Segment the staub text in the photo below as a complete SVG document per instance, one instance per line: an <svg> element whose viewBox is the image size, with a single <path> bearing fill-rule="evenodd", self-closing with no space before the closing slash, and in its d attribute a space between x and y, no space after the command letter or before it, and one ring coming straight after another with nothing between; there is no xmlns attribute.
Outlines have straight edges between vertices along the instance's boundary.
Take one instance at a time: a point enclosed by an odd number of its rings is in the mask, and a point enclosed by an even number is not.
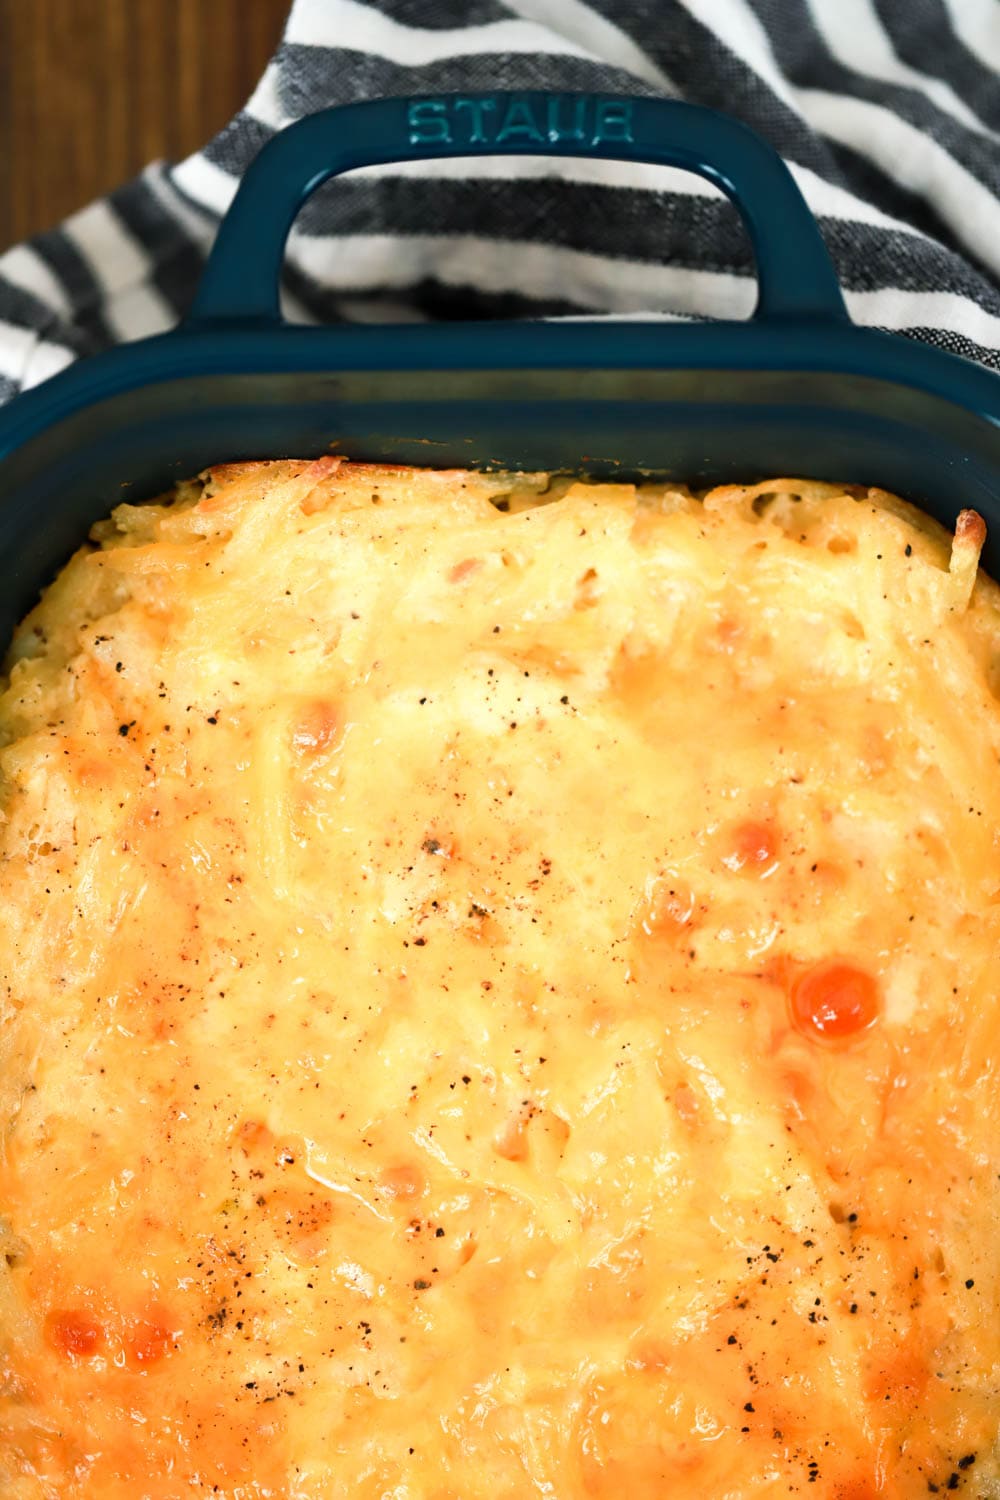
<svg viewBox="0 0 1000 1500"><path fill-rule="evenodd" d="M413 100L408 104L407 119L410 145L440 145L456 147L510 145L545 147L560 143L579 143L591 147L603 144L633 142L633 101L589 95L554 95L541 100L519 97L511 99L489 95L470 95L436 99Z"/></svg>

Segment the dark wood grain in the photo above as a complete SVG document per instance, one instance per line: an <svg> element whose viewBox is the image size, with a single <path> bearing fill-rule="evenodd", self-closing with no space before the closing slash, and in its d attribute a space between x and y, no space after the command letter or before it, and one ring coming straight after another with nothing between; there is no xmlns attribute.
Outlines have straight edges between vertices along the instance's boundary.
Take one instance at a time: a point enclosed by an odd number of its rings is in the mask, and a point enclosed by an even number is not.
<svg viewBox="0 0 1000 1500"><path fill-rule="evenodd" d="M290 0L0 0L0 249L46 227L132 175L154 158L179 159L206 142L247 99L280 37Z"/></svg>

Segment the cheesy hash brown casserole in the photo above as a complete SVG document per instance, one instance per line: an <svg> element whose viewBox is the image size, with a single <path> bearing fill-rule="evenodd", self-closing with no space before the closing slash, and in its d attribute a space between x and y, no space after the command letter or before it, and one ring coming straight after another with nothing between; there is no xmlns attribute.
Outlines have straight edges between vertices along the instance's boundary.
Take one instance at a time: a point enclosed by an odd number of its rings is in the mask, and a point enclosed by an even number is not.
<svg viewBox="0 0 1000 1500"><path fill-rule="evenodd" d="M952 539L889 494L792 481L711 491L380 468L333 460L218 467L158 505L119 508L68 566L17 634L0 697L0 1491L6 1500L177 1500L194 1495L291 1500L765 1500L909 1500L938 1492L1000 1497L998 953L1000 949L1000 601L977 569L983 522L966 511Z"/></svg>

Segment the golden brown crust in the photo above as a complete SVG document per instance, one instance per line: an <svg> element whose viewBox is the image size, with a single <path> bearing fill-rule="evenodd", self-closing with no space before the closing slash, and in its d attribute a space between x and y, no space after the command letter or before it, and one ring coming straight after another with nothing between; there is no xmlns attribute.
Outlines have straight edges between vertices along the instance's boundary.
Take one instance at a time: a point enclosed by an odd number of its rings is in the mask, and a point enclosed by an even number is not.
<svg viewBox="0 0 1000 1500"><path fill-rule="evenodd" d="M978 555L986 541L986 526L982 517L975 510L965 509L959 513L956 523L955 532L955 540L965 545L974 547Z"/></svg>
<svg viewBox="0 0 1000 1500"><path fill-rule="evenodd" d="M953 537L884 491L784 479L709 490L358 465L327 457L215 466L157 506L120 506L18 631L0 701L0 1489L14 1500L177 1500L182 1493L279 1500L490 1500L808 1495L817 1500L910 1500L931 1490L997 1495L997 1089L1000 786L1000 617L994 585L976 576L983 522L963 511Z"/></svg>

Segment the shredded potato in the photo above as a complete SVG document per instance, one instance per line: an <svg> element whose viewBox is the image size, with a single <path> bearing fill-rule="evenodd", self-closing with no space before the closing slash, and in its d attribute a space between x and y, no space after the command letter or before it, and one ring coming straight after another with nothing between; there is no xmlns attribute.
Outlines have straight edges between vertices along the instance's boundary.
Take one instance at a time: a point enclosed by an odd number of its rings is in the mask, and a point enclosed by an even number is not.
<svg viewBox="0 0 1000 1500"><path fill-rule="evenodd" d="M17 631L0 689L0 1490L10 1500L175 1500L192 1495L371 1500L696 1500L908 1500L938 1491L1000 1497L998 980L1000 941L1000 600L978 568L984 523L963 511L953 537L884 492L788 479L711 490L374 467L327 460L218 466L155 505L118 507Z"/></svg>

